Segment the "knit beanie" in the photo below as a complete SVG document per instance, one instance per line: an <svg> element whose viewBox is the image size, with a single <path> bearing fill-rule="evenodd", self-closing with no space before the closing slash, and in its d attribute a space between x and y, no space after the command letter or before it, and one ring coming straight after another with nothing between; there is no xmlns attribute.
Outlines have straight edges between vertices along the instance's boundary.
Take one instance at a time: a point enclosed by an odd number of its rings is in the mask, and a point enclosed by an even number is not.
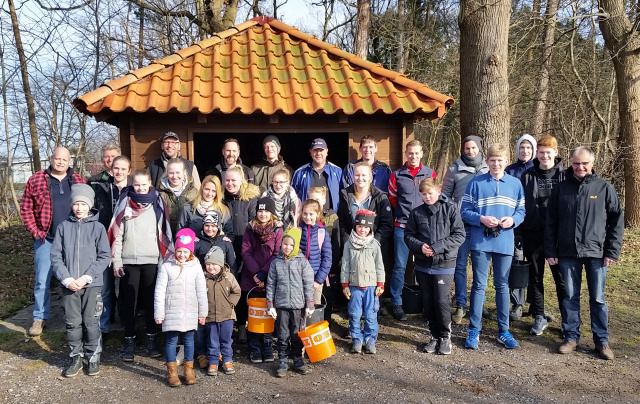
<svg viewBox="0 0 640 404"><path fill-rule="evenodd" d="M370 210L362 209L356 212L354 223L354 230L356 225L362 225L370 227L373 232L374 228L376 213Z"/></svg>
<svg viewBox="0 0 640 404"><path fill-rule="evenodd" d="M479 153L483 153L483 143L482 139L478 136L474 135L469 135L464 138L461 144L462 146L462 154L464 154L464 145L469 141L473 141L479 149Z"/></svg>
<svg viewBox="0 0 640 404"><path fill-rule="evenodd" d="M217 246L212 246L205 256L204 259L205 264L207 263L211 263L218 266L223 267L225 263L225 258L223 250Z"/></svg>
<svg viewBox="0 0 640 404"><path fill-rule="evenodd" d="M277 216L276 211L275 201L268 197L261 197L257 202L256 208L256 212L260 210L265 210L270 211L272 215Z"/></svg>
<svg viewBox="0 0 640 404"><path fill-rule="evenodd" d="M186 248L193 253L194 249L195 237L196 239L195 233L189 228L184 228L177 232L175 246L176 251L179 248Z"/></svg>
<svg viewBox="0 0 640 404"><path fill-rule="evenodd" d="M207 210L205 214L203 221L203 224L208 223L210 223L218 227L220 227L220 213L216 210Z"/></svg>
<svg viewBox="0 0 640 404"><path fill-rule="evenodd" d="M86 203L89 207L90 210L94 205L95 194L92 188L88 184L82 183L78 183L71 186L71 204L78 202L82 202Z"/></svg>
<svg viewBox="0 0 640 404"><path fill-rule="evenodd" d="M275 144L278 150L278 153L281 149L281 144L279 140L276 136L272 135L269 135L264 138L262 143L263 147L263 149L266 144L266 143L271 142Z"/></svg>
<svg viewBox="0 0 640 404"><path fill-rule="evenodd" d="M296 255L298 254L301 237L302 232L300 228L296 227L289 227L284 231L282 237L282 241L286 237L291 238L294 242L294 248L291 254L290 254L286 257L291 257Z"/></svg>

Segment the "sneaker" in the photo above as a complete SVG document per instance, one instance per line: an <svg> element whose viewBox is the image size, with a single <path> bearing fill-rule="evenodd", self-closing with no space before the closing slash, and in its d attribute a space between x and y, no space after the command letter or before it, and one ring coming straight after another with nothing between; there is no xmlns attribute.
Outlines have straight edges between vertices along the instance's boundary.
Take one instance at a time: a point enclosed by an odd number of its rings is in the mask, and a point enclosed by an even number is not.
<svg viewBox="0 0 640 404"><path fill-rule="evenodd" d="M197 362L200 369L204 369L208 367L209 366L208 362L207 357L206 355L198 355L196 359Z"/></svg>
<svg viewBox="0 0 640 404"><path fill-rule="evenodd" d="M365 345L364 349L366 354L376 354L377 350L376 349L375 343L368 343L370 344L365 344Z"/></svg>
<svg viewBox="0 0 640 404"><path fill-rule="evenodd" d="M122 360L126 362L133 362L134 360L135 348L135 337L125 337L125 339L122 356Z"/></svg>
<svg viewBox="0 0 640 404"><path fill-rule="evenodd" d="M461 324L462 320L466 314L466 308L458 305L453 313L451 317L452 321L456 324Z"/></svg>
<svg viewBox="0 0 640 404"><path fill-rule="evenodd" d="M301 356L293 359L293 369L300 374L303 375L307 374L309 370L307 366L305 364Z"/></svg>
<svg viewBox="0 0 640 404"><path fill-rule="evenodd" d="M100 365L99 361L93 361L95 362L90 362L88 363L87 374L89 376L95 376L99 374L100 370Z"/></svg>
<svg viewBox="0 0 640 404"><path fill-rule="evenodd" d="M452 353L452 349L451 340L450 338L442 338L438 340L437 353L441 355L448 355Z"/></svg>
<svg viewBox="0 0 640 404"><path fill-rule="evenodd" d="M613 360L614 358L614 354L613 352L607 344L603 345L596 345L596 352L598 353L599 357L605 360Z"/></svg>
<svg viewBox="0 0 640 404"><path fill-rule="evenodd" d="M362 341L358 339L355 340L354 339L352 345L351 349L351 353L356 353L358 354L362 352Z"/></svg>
<svg viewBox="0 0 640 404"><path fill-rule="evenodd" d="M288 364L288 360L281 360L279 363L279 365L276 371L276 376L281 378L285 376L286 376L288 369L289 365Z"/></svg>
<svg viewBox="0 0 640 404"><path fill-rule="evenodd" d="M519 343L516 341L509 331L504 331L499 334L498 339L497 337L498 342L502 343L507 349L513 349L519 347L520 347Z"/></svg>
<svg viewBox="0 0 640 404"><path fill-rule="evenodd" d="M218 365L209 365L208 368L207 375L210 376L217 376Z"/></svg>
<svg viewBox="0 0 640 404"><path fill-rule="evenodd" d="M30 327L28 331L28 335L32 337L39 336L42 334L45 325L44 320L34 320L31 327Z"/></svg>
<svg viewBox="0 0 640 404"><path fill-rule="evenodd" d="M425 344L422 348L422 352L427 353L434 353L438 350L439 340L436 338L432 338L429 343Z"/></svg>
<svg viewBox="0 0 640 404"><path fill-rule="evenodd" d="M511 321L518 321L521 319L523 310L522 309L522 305L514 304L511 309L509 315L510 322Z"/></svg>
<svg viewBox="0 0 640 404"><path fill-rule="evenodd" d="M225 362L222 367L223 370L226 375L230 375L235 373L236 372L233 366L232 362Z"/></svg>
<svg viewBox="0 0 640 404"><path fill-rule="evenodd" d="M256 349L252 349L250 352L250 361L253 363L262 363L263 361L262 353L258 350Z"/></svg>
<svg viewBox="0 0 640 404"><path fill-rule="evenodd" d="M403 321L407 320L407 317L403 310L402 306L400 305L394 305L392 306L391 307L391 313L394 318L399 321Z"/></svg>
<svg viewBox="0 0 640 404"><path fill-rule="evenodd" d="M71 363L64 369L63 374L64 377L71 378L77 376L80 371L82 368L82 357L78 355L71 357Z"/></svg>
<svg viewBox="0 0 640 404"><path fill-rule="evenodd" d="M558 349L558 353L563 354L568 354L576 350L577 346L577 341L571 340L566 339L559 347Z"/></svg>
<svg viewBox="0 0 640 404"><path fill-rule="evenodd" d="M548 327L548 323L544 315L536 315L534 320L534 324L530 330L530 334L540 336L538 335L542 335L543 331Z"/></svg>
<svg viewBox="0 0 640 404"><path fill-rule="evenodd" d="M465 341L465 348L468 349L478 350L479 336L479 331L470 329L468 331L468 335Z"/></svg>

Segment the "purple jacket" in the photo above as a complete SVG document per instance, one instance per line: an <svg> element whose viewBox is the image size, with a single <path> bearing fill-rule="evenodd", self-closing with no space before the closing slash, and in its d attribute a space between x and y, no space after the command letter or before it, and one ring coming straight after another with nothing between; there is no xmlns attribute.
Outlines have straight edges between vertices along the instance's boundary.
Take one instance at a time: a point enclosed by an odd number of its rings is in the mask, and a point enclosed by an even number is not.
<svg viewBox="0 0 640 404"><path fill-rule="evenodd" d="M240 286L242 291L248 291L257 285L253 279L256 274L261 281L266 281L270 265L274 258L279 255L283 231L282 227L278 227L274 229L275 236L268 242L263 244L253 230L250 222L247 226L242 239L242 257L244 265L241 273Z"/></svg>

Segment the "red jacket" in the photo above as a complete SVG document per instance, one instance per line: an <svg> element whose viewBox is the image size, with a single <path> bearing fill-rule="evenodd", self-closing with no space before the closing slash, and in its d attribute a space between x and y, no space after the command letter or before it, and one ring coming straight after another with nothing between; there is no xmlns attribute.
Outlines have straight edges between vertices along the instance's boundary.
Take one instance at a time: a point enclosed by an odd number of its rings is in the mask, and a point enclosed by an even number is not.
<svg viewBox="0 0 640 404"><path fill-rule="evenodd" d="M21 219L27 230L33 236L37 235L39 239L44 240L48 234L52 219L53 210L50 192L50 180L51 174L50 167L48 169L39 171L32 175L27 182L21 201L20 212ZM85 181L80 175L73 173L73 169L69 168L65 180L69 181L71 185L75 183L85 183Z"/></svg>

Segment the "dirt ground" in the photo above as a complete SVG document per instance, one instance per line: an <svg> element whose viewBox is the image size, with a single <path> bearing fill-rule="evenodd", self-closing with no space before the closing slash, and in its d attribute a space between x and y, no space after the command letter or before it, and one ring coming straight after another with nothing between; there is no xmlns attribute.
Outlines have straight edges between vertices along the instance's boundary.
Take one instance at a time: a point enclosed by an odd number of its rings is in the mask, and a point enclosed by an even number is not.
<svg viewBox="0 0 640 404"><path fill-rule="evenodd" d="M419 352L420 345L428 340L428 334L420 315L414 315L406 322L397 322L389 317L382 317L377 355L349 354L350 341L345 338L347 320L334 313L331 329L338 353L328 359L311 365L311 372L304 377L291 371L285 379L274 377L276 362L255 365L249 362L246 347L234 346L237 374L228 376L223 374L213 377L197 372L197 385L168 388L165 382L165 367L162 358L152 359L140 354L132 364L119 360L122 332L115 331L106 339L100 375L92 377L82 374L73 379L62 379L60 374L67 361L64 333L59 322L38 338L24 338L24 325L28 326L30 310L28 306L15 316L1 322L0 343L0 403L59 403L81 401L85 403L212 402L340 403L344 402L419 403L485 403L506 402L531 403L640 403L640 378L638 352L624 344L611 344L617 356L614 361L603 361L595 355L590 337L584 337L578 352L568 355L555 354L556 348L561 341L558 320L552 323L543 336L534 337L527 334L532 322L530 317L512 324L512 331L521 344L521 349L507 350L496 342L495 321L487 320L481 337L479 351L463 350L466 325L453 326L453 355L442 356Z"/></svg>

